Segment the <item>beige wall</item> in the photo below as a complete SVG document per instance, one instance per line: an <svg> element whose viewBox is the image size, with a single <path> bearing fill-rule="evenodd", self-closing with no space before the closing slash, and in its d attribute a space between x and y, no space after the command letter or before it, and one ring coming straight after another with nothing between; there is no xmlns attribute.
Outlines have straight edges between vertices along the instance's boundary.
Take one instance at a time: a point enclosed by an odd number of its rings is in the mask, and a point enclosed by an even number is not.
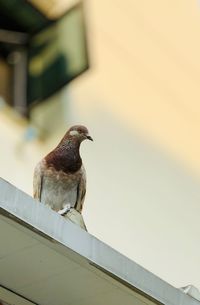
<svg viewBox="0 0 200 305"><path fill-rule="evenodd" d="M88 177L88 187L84 213L88 231L151 271L177 287L191 283L200 288L199 269L200 248L199 244L200 228L199 220L200 210L200 142L199 138L200 128L200 92L199 88L200 48L199 38L200 34L200 5L198 1L184 0L156 1L130 0L88 1L87 5L89 21L90 51L92 59L92 69L74 82L53 101L35 110L33 117L36 124L46 128L50 135L46 142L28 142L24 140L25 127L13 123L1 112L0 117L0 139L2 147L0 157L0 175L28 193L32 191L32 173L35 163L54 146L69 125L79 123L87 124L95 143L84 143L81 150Z"/></svg>

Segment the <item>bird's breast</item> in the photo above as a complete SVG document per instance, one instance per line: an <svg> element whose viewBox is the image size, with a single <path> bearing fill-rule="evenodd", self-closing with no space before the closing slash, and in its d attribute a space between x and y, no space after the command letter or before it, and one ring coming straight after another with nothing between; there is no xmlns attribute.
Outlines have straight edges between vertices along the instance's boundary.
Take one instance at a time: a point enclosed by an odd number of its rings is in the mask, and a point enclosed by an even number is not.
<svg viewBox="0 0 200 305"><path fill-rule="evenodd" d="M77 196L77 190L78 186L81 176L81 171L79 171L73 174L67 174L61 171L56 171L55 169L49 168L45 171L43 178L41 197L41 201L45 204L49 206L53 209L57 211L63 208L65 204L69 203L72 207L76 204Z"/></svg>

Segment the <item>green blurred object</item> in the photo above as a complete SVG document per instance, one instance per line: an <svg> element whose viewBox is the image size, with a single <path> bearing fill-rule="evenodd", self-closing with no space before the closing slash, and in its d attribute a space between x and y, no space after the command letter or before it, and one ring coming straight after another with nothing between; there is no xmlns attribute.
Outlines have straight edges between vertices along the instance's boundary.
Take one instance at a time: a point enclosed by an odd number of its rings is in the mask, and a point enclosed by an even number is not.
<svg viewBox="0 0 200 305"><path fill-rule="evenodd" d="M27 97L28 105L46 99L87 69L89 66L88 61L85 30L83 11L82 5L79 4L70 10L60 19L56 21L32 37L29 44L28 63L28 95Z"/></svg>
<svg viewBox="0 0 200 305"><path fill-rule="evenodd" d="M1 28L13 31L23 32L31 34L41 29L45 26L48 25L49 21L46 17L27 1L23 0L0 0L0 28Z"/></svg>
<svg viewBox="0 0 200 305"><path fill-rule="evenodd" d="M89 68L89 63L87 47L86 32L83 6L82 2L77 4L66 12L57 20L50 20L28 2L24 0L0 0L0 57L4 59L8 65L12 66L13 74L13 100L9 104L22 114L28 117L31 107L37 103L42 102L55 93Z"/></svg>

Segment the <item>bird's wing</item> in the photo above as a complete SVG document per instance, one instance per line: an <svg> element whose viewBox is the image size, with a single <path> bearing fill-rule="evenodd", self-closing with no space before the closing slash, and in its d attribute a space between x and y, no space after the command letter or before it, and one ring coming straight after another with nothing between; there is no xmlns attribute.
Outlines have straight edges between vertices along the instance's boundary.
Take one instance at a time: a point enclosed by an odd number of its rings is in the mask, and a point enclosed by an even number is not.
<svg viewBox="0 0 200 305"><path fill-rule="evenodd" d="M81 169L82 173L77 189L77 198L75 206L75 209L80 212L82 211L84 201L86 192L86 173L84 168L82 165Z"/></svg>
<svg viewBox="0 0 200 305"><path fill-rule="evenodd" d="M43 175L41 163L38 163L35 168L34 172L33 181L33 197L38 200L41 201L42 181L43 183Z"/></svg>

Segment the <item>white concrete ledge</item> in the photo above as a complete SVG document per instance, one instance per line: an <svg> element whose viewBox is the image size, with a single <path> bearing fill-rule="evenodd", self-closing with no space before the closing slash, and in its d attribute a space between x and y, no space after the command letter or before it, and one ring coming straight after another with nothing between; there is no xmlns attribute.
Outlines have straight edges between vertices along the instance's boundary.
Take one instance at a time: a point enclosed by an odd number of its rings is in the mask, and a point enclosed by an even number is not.
<svg viewBox="0 0 200 305"><path fill-rule="evenodd" d="M58 289L57 305L90 304L102 304L106 305L117 304L120 297L124 300L123 305L130 304L155 304L178 305L199 305L200 302L185 294L180 290L175 288L102 242L69 221L67 221L59 215L33 199L4 180L0 178L0 246L0 267L3 271L0 270L0 284L16 293L25 297L33 303L50 305L55 303L54 297ZM59 290L64 281L69 282L73 281L73 274L79 270L80 277L77 272L76 284L81 286L77 289L77 293L72 293L72 287L66 295L65 289ZM14 272L19 269L20 260L23 255L25 264L20 265L21 270L20 281L14 279ZM32 271L29 263L25 269L27 254L34 263ZM65 273L59 264L63 260L63 267L69 267ZM89 285L97 280L95 288L89 289ZM81 274L85 271L89 275L81 280ZM39 263L40 269L36 275L34 269ZM46 267L48 260L51 265L55 270ZM86 286L85 279L89 280L90 275L92 281ZM40 258L44 250L44 260ZM40 290L39 281L44 288ZM69 272L69 270L73 265L73 270ZM23 275L26 280L23 282ZM21 252L21 256L17 255ZM12 264L12 268L8 267ZM84 285L85 289L81 289ZM53 287L54 291L49 287ZM46 293L42 292L46 289ZM15 238L12 242L12 237Z"/></svg>

